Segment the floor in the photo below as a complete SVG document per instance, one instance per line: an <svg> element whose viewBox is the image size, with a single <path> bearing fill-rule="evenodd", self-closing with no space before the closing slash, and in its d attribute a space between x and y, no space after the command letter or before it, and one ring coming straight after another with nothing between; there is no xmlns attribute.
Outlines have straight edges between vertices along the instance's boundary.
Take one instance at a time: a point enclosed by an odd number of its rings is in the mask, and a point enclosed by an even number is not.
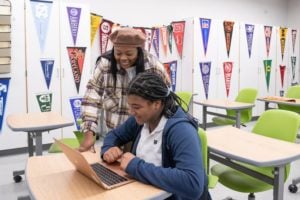
<svg viewBox="0 0 300 200"><path fill-rule="evenodd" d="M24 169L26 162L27 158L27 154L16 155L3 157L0 157L0 200L17 200L17 197L24 196L28 196L28 191L26 183L26 179L25 181L23 177L23 181L19 183L14 183L12 175L12 171L17 170ZM226 188L219 183L218 183L216 187L210 191L213 200L223 200L228 198L226 197L231 197L235 200L247 200L247 194L235 192L231 190ZM300 159L299 161L293 162L291 166L291 172L289 177L285 184L284 191L284 200L300 200L300 183L298 186L299 191L294 194L289 192L288 189L289 184L291 184L293 178L300 177ZM269 191L255 194L256 196L256 200L272 200L272 190ZM102 142L97 140L96 144L96 148L100 147ZM251 124L247 127L242 129L251 129ZM210 163L211 167L215 162L211 161ZM48 154L45 151L44 154Z"/></svg>

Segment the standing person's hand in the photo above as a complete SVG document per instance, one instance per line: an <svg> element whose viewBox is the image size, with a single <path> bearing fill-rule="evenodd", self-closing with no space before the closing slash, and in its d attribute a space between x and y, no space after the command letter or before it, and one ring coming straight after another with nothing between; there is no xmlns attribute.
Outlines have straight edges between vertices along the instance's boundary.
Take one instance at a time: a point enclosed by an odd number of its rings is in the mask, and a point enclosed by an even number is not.
<svg viewBox="0 0 300 200"><path fill-rule="evenodd" d="M87 131L89 132L84 133L84 138L80 145L79 149L77 149L81 152L87 151L89 150L93 150L91 151L95 152L94 143L94 133L91 131Z"/></svg>
<svg viewBox="0 0 300 200"><path fill-rule="evenodd" d="M124 170L124 172L127 167L129 163L135 156L136 155L131 154L133 153L127 152L125 153L124 153L121 159L121 165L120 165L123 170Z"/></svg>
<svg viewBox="0 0 300 200"><path fill-rule="evenodd" d="M108 149L103 155L103 159L108 163L112 163L118 160L122 156L123 152L119 147L112 147Z"/></svg>

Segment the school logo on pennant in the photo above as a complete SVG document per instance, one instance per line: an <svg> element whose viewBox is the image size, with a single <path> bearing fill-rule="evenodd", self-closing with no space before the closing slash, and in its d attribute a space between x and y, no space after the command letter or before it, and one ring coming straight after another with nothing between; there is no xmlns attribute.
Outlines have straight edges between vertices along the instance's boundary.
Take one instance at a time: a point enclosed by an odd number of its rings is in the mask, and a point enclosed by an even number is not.
<svg viewBox="0 0 300 200"><path fill-rule="evenodd" d="M81 13L81 8L71 7L67 7L67 11L69 20L70 30L71 28L71 34L73 39L73 43L75 47L76 45L77 36L78 32L79 24Z"/></svg>
<svg viewBox="0 0 300 200"><path fill-rule="evenodd" d="M6 105L7 97L9 86L10 78L0 78L0 133L2 130L3 120L4 118Z"/></svg>
<svg viewBox="0 0 300 200"><path fill-rule="evenodd" d="M233 62L224 62L223 65L224 76L225 84L226 93L227 97L229 96L230 86L231 78L232 74Z"/></svg>
<svg viewBox="0 0 300 200"><path fill-rule="evenodd" d="M247 41L248 49L249 58L251 58L252 45L253 41L254 27L256 26L249 24L245 24L246 36Z"/></svg>
<svg viewBox="0 0 300 200"><path fill-rule="evenodd" d="M49 20L51 13L52 3L54 2L50 1L30 0L30 2L34 19L35 25L39 41L41 52L45 51L44 50L47 34Z"/></svg>
<svg viewBox="0 0 300 200"><path fill-rule="evenodd" d="M211 62L200 62L199 65L200 65L200 69L202 77L203 84L205 93L206 99L208 99L209 83L210 76L211 66Z"/></svg>
<svg viewBox="0 0 300 200"><path fill-rule="evenodd" d="M272 60L263 60L264 65L265 77L266 81L267 89L269 92L270 77L271 74Z"/></svg>
<svg viewBox="0 0 300 200"><path fill-rule="evenodd" d="M47 93L49 92L45 93L36 94L36 98L38 102L39 106L41 112L49 112L51 111L52 99L52 93Z"/></svg>
<svg viewBox="0 0 300 200"><path fill-rule="evenodd" d="M68 54L74 79L77 91L78 94L79 92L80 85L81 79L81 77L83 69L85 54L86 47L67 47Z"/></svg>
<svg viewBox="0 0 300 200"><path fill-rule="evenodd" d="M202 39L204 51L204 55L206 55L207 51L209 36L211 24L211 19L200 18L200 24L202 35Z"/></svg>
<svg viewBox="0 0 300 200"><path fill-rule="evenodd" d="M229 58L231 45L233 30L234 22L230 21L224 21L223 23L225 36L226 48L228 58Z"/></svg>
<svg viewBox="0 0 300 200"><path fill-rule="evenodd" d="M80 124L78 123L81 116L81 103L83 98L81 97L72 97L69 99L73 115L77 130L80 130Z"/></svg>
<svg viewBox="0 0 300 200"><path fill-rule="evenodd" d="M53 71L54 61L55 60L41 60L40 63L41 61L41 65L43 72L47 87L49 89L50 84Z"/></svg>

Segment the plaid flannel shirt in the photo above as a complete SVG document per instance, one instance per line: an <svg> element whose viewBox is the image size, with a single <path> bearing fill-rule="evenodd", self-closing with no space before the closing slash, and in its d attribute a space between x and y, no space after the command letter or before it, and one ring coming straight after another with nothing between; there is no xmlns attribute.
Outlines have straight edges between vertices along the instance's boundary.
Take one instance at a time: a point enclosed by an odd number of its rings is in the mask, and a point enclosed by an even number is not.
<svg viewBox="0 0 300 200"><path fill-rule="evenodd" d="M118 66L117 78L116 85L116 89L114 92L114 83L113 76L110 69L111 64L109 60L102 57L98 62L93 75L89 81L87 85L87 89L83 98L81 108L81 114L83 122L81 128L83 132L90 130L96 132L98 125L98 117L102 108L104 111L104 118L107 127L111 129L116 127L125 121L129 116L126 92L129 82L129 78L127 72L123 69ZM166 71L163 65L157 58L145 51L144 50L145 71L149 71L157 73L161 75L165 79L166 83L170 86L169 76Z"/></svg>

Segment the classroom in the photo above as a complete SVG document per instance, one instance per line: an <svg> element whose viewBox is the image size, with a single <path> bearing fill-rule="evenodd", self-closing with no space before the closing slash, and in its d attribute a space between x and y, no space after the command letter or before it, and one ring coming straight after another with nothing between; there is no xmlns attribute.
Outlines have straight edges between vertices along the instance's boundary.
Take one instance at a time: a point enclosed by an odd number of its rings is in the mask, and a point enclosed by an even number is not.
<svg viewBox="0 0 300 200"><path fill-rule="evenodd" d="M122 1L112 0L0 0L0 200L97 199L175 199L252 200L300 200L300 130L300 0L164 0L141 1L135 0ZM126 178L128 182L111 186L102 180L93 162Z"/></svg>

